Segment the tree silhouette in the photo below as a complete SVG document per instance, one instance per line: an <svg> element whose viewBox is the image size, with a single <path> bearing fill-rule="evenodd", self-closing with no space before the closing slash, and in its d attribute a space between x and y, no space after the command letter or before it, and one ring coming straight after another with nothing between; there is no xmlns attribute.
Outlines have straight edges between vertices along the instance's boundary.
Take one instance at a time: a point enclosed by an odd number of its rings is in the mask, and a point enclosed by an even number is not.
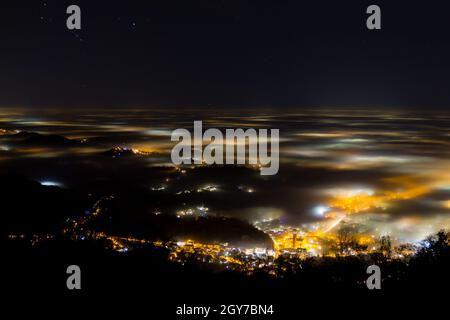
<svg viewBox="0 0 450 320"><path fill-rule="evenodd" d="M386 236L381 236L379 240L380 247L379 248L380 252L382 253L384 257L389 257L391 253L392 248L391 237L388 235L384 235Z"/></svg>
<svg viewBox="0 0 450 320"><path fill-rule="evenodd" d="M337 234L337 240L340 251L340 253L344 253L350 249L354 249L359 245L355 236L355 232L354 227L345 223L342 223L341 227L338 229Z"/></svg>

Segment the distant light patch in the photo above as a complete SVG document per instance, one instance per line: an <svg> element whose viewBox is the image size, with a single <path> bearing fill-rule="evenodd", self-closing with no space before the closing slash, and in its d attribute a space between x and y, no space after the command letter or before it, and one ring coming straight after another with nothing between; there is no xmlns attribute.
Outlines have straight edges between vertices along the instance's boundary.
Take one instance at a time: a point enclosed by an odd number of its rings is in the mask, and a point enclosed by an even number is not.
<svg viewBox="0 0 450 320"><path fill-rule="evenodd" d="M62 187L62 184L58 182L54 181L44 180L46 181L40 181L40 184L44 186L53 186Z"/></svg>
<svg viewBox="0 0 450 320"><path fill-rule="evenodd" d="M353 197L363 195L372 196L376 193L373 189L361 187L350 187L346 188L334 188L326 190L325 189L325 193L336 197Z"/></svg>
<svg viewBox="0 0 450 320"><path fill-rule="evenodd" d="M447 201L443 201L442 204L444 208L449 209L450 209L450 200L445 200Z"/></svg>
<svg viewBox="0 0 450 320"><path fill-rule="evenodd" d="M171 136L172 131L167 129L155 129L151 130L147 130L146 129L145 134L155 136Z"/></svg>
<svg viewBox="0 0 450 320"><path fill-rule="evenodd" d="M313 211L314 215L321 217L322 217L329 211L329 207L320 205L313 208Z"/></svg>

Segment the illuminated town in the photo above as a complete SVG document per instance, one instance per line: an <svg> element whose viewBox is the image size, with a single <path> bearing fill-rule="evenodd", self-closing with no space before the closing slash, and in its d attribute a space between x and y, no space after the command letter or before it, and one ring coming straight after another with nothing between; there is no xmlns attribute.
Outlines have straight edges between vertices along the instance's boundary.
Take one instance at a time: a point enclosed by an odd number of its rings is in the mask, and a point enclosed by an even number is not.
<svg viewBox="0 0 450 320"><path fill-rule="evenodd" d="M249 274L257 270L262 270L272 275L276 275L278 269L277 258L281 257L289 259L303 260L314 257L340 257L379 253L391 259L403 259L416 254L423 244L401 243L389 236L376 237L372 234L361 232L356 224L347 224L343 221L347 215L334 213L331 208L341 209L351 215L381 204L387 205L383 197L375 196L371 190L355 190L344 192L340 190L338 195L330 200L330 207L320 206L313 208L314 214L325 217L327 223L317 223L305 229L279 225L273 226L276 221L267 219L255 222L255 227L269 235L273 242L273 247L238 248L227 243L204 243L188 239L176 241L154 241L129 237L111 236L101 232L95 232L85 228L86 222L102 213L101 204L97 203L91 215L78 221L71 221L71 226L63 231L74 240L84 240L90 238L103 242L107 248L120 252L126 252L142 246L152 246L169 250L169 260L180 263L207 263L221 265L226 269L235 270ZM197 208L177 211L177 217L202 216L208 212L206 207ZM218 187L208 185L196 191L216 191ZM406 196L401 194L397 194L387 197L393 199Z"/></svg>

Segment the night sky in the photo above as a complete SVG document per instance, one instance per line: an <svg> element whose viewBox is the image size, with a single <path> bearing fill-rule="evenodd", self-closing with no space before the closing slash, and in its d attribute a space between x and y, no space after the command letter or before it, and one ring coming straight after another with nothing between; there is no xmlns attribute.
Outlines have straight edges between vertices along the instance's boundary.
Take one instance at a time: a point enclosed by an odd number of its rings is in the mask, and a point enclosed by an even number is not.
<svg viewBox="0 0 450 320"><path fill-rule="evenodd" d="M450 104L450 42L448 38L450 27L449 14L444 1L250 1L218 0L196 1L112 1L28 1L16 0L1 4L0 35L0 107L177 107L337 107L341 106L431 108L447 108ZM69 31L66 27L66 7L71 4L80 5L82 12L82 31ZM369 31L366 27L366 7L377 3L382 9L382 30Z"/></svg>

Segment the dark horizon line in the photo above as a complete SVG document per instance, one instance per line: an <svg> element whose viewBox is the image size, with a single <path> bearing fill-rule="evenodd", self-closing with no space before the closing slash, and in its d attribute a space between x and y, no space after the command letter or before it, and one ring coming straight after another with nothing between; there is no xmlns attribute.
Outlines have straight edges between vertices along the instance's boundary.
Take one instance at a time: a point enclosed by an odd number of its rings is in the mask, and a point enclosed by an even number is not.
<svg viewBox="0 0 450 320"><path fill-rule="evenodd" d="M381 112L417 112L428 113L441 112L450 113L450 106L413 106L359 105L326 105L294 106L280 105L276 106L272 105L259 106L253 105L217 105L211 104L209 105L174 105L144 106L132 105L134 106L125 106L113 105L107 106L103 105L97 106L92 105L78 106L69 106L65 105L57 106L4 106L0 105L0 110L20 110L36 112L40 110L44 111L55 111L63 113L70 113L70 111L84 110L88 111L97 110L115 110L142 111L146 110L161 111L178 111L180 112L194 110L229 111L236 111L237 108L241 112L248 112L257 110L262 111L275 111L279 110L288 111L302 111L319 112L338 111L343 112L348 111Z"/></svg>

